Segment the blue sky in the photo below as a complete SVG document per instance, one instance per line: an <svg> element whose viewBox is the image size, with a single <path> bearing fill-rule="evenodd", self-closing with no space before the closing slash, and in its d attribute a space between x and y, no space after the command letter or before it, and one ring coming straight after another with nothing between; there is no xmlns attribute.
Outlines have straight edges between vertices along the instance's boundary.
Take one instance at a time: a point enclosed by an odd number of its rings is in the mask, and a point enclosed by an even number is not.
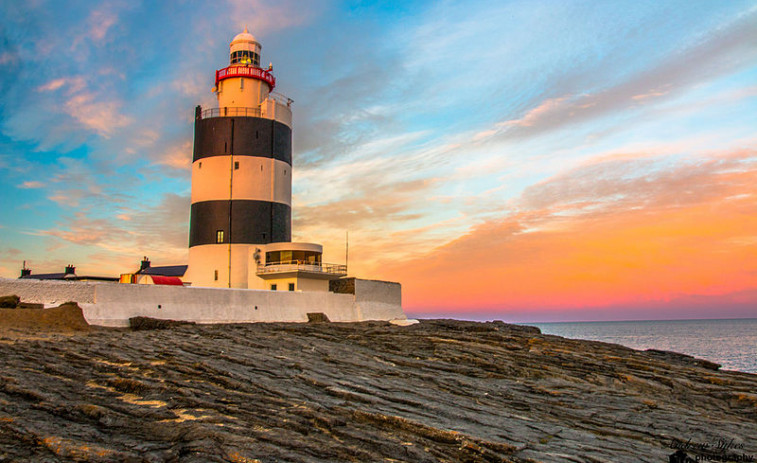
<svg viewBox="0 0 757 463"><path fill-rule="evenodd" d="M547 306L574 296L556 290L573 278L573 263L560 267L544 285L552 289L524 294L482 288L467 302L449 287L473 285L474 272L453 275L444 270L481 254L496 262L478 270L496 274L520 256L532 263L547 259L550 266L562 260L544 257L555 250L523 242L515 252L496 245L586 227L584 237L618 215L640 221L654 213L718 209L724 197L753 202L757 118L757 5L754 1L584 2L532 1L400 2L261 1L205 1L5 2L0 8L0 228L0 276L15 277L24 259L37 272L58 271L71 262L83 273L116 274L132 269L144 254L160 265L186 262L193 108L214 106L213 73L228 64L228 42L246 25L263 45L262 62L273 62L278 91L294 99L294 239L324 243L327 261L343 262L345 230L350 232L350 272L363 277L404 278L406 303L418 310L470 311L485 305L491 311ZM700 237L717 261L723 281L698 274L664 289L630 276L618 277L613 294L629 294L625 299L603 298L597 305L625 305L700 295L720 296L757 289L757 270L745 260L756 255L757 233L751 221L721 235ZM729 219L750 213L726 207ZM585 295L603 292L586 281ZM662 240L646 229L643 242ZM427 267L441 253L450 259ZM498 226L494 240L485 232Z"/></svg>

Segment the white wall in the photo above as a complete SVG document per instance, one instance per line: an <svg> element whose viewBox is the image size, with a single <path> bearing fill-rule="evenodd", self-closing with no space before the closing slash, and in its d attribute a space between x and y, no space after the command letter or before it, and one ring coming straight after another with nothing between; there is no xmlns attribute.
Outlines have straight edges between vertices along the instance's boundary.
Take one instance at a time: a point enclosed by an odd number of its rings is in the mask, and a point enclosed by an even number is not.
<svg viewBox="0 0 757 463"><path fill-rule="evenodd" d="M382 320L405 319L406 317L402 309L401 300L401 287L400 283L375 280L367 280L355 279L355 302L357 313L357 317L361 320Z"/></svg>
<svg viewBox="0 0 757 463"><path fill-rule="evenodd" d="M262 102L268 98L269 92L268 84L260 80L247 77L230 77L219 82L217 94L219 108L228 107L237 107L258 108Z"/></svg>
<svg viewBox="0 0 757 463"><path fill-rule="evenodd" d="M275 100L275 99L268 97L261 105L262 113L262 117L275 120L285 124L292 129L292 114L291 107Z"/></svg>
<svg viewBox="0 0 757 463"><path fill-rule="evenodd" d="M194 286L207 287L228 288L229 276L229 243L208 244L189 247L189 264L187 272L182 279L185 282L189 282ZM231 244L231 286L237 288L246 288L248 284L248 264L250 260L250 252L255 250L255 245L243 244ZM214 279L215 270L218 270L218 280Z"/></svg>
<svg viewBox="0 0 757 463"><path fill-rule="evenodd" d="M208 323L291 322L307 322L307 313L322 312L333 322L352 322L356 321L406 319L401 307L397 302L401 300L400 285L395 283L360 280L356 280L356 294L337 294L329 292L301 292L187 287L106 283L63 282L31 280L0 279L0 295L16 294L25 302L52 304L75 301L82 307L85 317L90 324L104 326L128 326L128 319L137 316Z"/></svg>
<svg viewBox="0 0 757 463"><path fill-rule="evenodd" d="M23 302L47 304L48 305L58 305L66 302L73 301L87 303L94 302L95 294L95 286L106 285L115 285L115 283L76 282L58 281L51 281L11 279L0 278L0 296L11 295L16 295L20 297Z"/></svg>
<svg viewBox="0 0 757 463"><path fill-rule="evenodd" d="M229 200L229 190L230 174L233 170L232 199L267 201L291 205L292 167L285 162L269 158L243 155L229 156L212 156L196 160L192 165L192 179L191 200L193 204L197 202L215 200ZM239 162L239 169L234 169L234 162Z"/></svg>
<svg viewBox="0 0 757 463"><path fill-rule="evenodd" d="M89 323L104 326L127 326L129 318L139 316L166 319L193 321L199 323L292 322L306 322L308 312L323 312L333 321L358 321L351 295L317 292L296 292L182 287L135 285L103 285L97 288L95 304L80 304Z"/></svg>

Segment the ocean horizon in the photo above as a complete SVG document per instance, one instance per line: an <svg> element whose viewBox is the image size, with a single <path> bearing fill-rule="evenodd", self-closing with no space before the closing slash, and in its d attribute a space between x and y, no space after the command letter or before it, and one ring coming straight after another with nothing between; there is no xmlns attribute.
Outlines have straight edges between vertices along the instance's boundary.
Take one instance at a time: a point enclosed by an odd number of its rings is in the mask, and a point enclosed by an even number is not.
<svg viewBox="0 0 757 463"><path fill-rule="evenodd" d="M617 344L639 350L654 349L678 352L717 363L722 365L721 369L739 371L753 374L757 373L757 318L742 318L740 319L706 319L607 321L557 322L519 323L520 324L539 327L544 334L555 335L575 339L599 341Z"/></svg>

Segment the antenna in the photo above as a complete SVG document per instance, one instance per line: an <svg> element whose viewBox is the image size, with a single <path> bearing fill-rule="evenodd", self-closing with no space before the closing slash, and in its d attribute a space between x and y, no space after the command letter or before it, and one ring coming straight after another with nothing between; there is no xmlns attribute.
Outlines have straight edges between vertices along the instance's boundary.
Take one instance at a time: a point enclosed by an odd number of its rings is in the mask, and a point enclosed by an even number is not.
<svg viewBox="0 0 757 463"><path fill-rule="evenodd" d="M348 265L349 247L348 235L348 231L346 231L346 239L345 258L345 267L349 266Z"/></svg>

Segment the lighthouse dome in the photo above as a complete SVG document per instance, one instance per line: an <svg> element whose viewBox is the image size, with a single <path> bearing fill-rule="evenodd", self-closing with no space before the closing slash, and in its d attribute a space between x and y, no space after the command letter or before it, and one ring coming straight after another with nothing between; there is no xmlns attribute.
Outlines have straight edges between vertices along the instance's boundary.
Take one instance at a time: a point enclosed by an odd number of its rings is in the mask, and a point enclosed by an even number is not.
<svg viewBox="0 0 757 463"><path fill-rule="evenodd" d="M261 46L254 36L245 28L243 32L236 35L230 44L230 64L235 65L251 65L259 68Z"/></svg>
<svg viewBox="0 0 757 463"><path fill-rule="evenodd" d="M252 44L257 43L256 38L251 34L249 32L246 26L243 32L236 35L232 41L231 45L238 43L248 43Z"/></svg>

